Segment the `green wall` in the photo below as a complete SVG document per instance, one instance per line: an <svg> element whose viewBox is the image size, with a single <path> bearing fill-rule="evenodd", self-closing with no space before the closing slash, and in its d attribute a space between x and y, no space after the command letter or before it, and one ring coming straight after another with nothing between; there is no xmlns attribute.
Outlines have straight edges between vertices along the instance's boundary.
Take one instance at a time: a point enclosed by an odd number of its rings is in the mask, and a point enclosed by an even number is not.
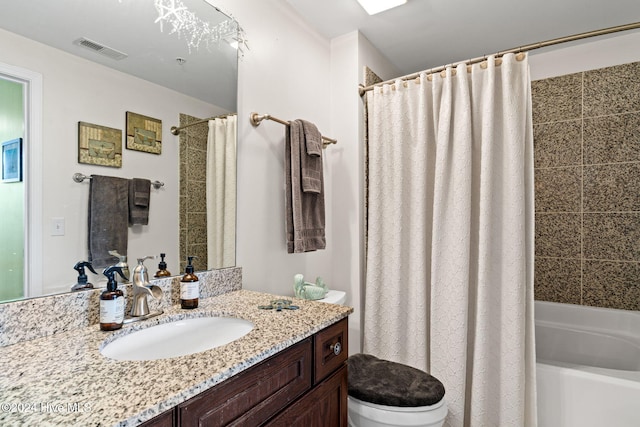
<svg viewBox="0 0 640 427"><path fill-rule="evenodd" d="M23 297L24 251L24 182L6 183L0 182L0 301ZM0 143L24 136L24 116L22 84L17 83L0 78Z"/></svg>

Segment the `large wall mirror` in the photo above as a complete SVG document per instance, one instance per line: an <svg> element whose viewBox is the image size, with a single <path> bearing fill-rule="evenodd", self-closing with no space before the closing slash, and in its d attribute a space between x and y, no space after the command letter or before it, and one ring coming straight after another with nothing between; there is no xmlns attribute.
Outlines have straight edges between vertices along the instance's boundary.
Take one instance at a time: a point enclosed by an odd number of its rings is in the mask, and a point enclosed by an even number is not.
<svg viewBox="0 0 640 427"><path fill-rule="evenodd" d="M181 275L185 254L206 258L198 245L186 247L184 238L206 234L206 217L219 218L219 212L209 215L206 196L208 131L221 125L203 119L215 117L236 117L237 101L238 23L205 0L103 0L91 3L85 0L19 0L4 5L0 18L0 143L19 140L21 151L9 151L17 146L8 144L2 165L13 178L0 181L0 302L70 291L78 276L73 265L88 258L88 213L89 181L77 182L72 179L74 174L150 179L165 184L158 189L151 187L148 224L128 227L128 264L132 271L138 258L164 253L171 275ZM79 122L122 131L122 162L118 168L79 162ZM160 123L161 145L160 154L127 147L127 112L152 118ZM235 228L231 232L226 224L225 243L215 243L228 249L225 257L218 263L199 260L199 269L235 266ZM231 138L232 166L233 186L225 189L235 209L235 130ZM104 286L103 276L88 274L95 287ZM153 275L160 259L146 261L146 266ZM184 128L176 136L170 131L173 126ZM194 207L187 212L182 208L186 200Z"/></svg>

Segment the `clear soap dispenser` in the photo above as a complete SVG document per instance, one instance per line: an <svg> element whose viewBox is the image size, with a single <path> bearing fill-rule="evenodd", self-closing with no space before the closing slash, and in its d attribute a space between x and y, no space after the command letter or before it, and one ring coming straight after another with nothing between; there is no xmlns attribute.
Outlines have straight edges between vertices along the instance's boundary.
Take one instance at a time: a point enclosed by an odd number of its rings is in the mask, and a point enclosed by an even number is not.
<svg viewBox="0 0 640 427"><path fill-rule="evenodd" d="M194 309L198 307L199 299L199 285L198 278L194 273L194 268L192 264L193 256L188 256L188 265L186 266L185 273L181 280L180 287L180 296L181 308L186 309Z"/></svg>

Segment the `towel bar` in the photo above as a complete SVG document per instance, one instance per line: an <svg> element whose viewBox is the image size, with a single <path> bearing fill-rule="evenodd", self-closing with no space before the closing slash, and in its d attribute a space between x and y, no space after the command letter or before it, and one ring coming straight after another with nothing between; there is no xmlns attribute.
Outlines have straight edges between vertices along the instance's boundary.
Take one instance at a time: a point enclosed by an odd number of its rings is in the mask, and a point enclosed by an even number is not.
<svg viewBox="0 0 640 427"><path fill-rule="evenodd" d="M181 131L182 130L188 127L195 125L202 124L214 119L223 118L236 115L238 113L229 113L200 120L187 124L180 126L172 126L170 130L173 135L179 135Z"/></svg>
<svg viewBox="0 0 640 427"><path fill-rule="evenodd" d="M272 116L269 114L260 115L260 114L253 112L250 116L250 121L253 126L256 127L264 120L269 120L274 121L287 126L289 125L289 122ZM325 147L330 144L337 144L337 140L329 137L322 136L323 144L324 148Z"/></svg>
<svg viewBox="0 0 640 427"><path fill-rule="evenodd" d="M84 181L86 179L90 180L93 177L79 173L75 173L72 177L72 178L75 182L80 183ZM156 180L156 181L151 182L151 184L155 189L159 189L165 185L164 183Z"/></svg>

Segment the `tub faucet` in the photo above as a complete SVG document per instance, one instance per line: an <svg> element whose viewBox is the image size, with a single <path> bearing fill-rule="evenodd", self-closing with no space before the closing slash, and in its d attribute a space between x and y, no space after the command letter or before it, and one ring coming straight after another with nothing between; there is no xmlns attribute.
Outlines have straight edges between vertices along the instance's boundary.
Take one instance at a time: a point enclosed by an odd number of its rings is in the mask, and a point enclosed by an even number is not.
<svg viewBox="0 0 640 427"><path fill-rule="evenodd" d="M147 257L137 259L138 264L134 270L132 277L133 293L133 297L131 311L130 315L133 317L149 316L149 308L147 298L148 296L152 296L157 299L161 298L163 293L160 287L149 284L148 271L145 265L143 264L146 259L155 258L155 256L145 256Z"/></svg>

